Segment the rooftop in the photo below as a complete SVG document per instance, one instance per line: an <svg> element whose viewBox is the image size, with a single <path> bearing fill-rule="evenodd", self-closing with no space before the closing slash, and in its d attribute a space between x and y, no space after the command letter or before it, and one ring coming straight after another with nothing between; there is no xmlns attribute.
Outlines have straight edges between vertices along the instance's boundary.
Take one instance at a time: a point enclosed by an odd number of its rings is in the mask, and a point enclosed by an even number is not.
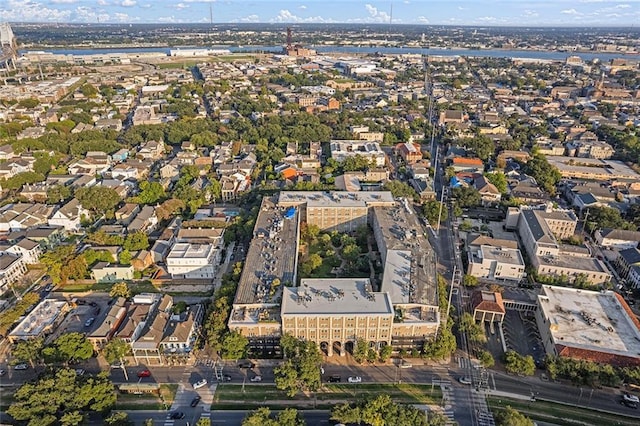
<svg viewBox="0 0 640 426"><path fill-rule="evenodd" d="M332 206L349 207L367 207L379 205L393 205L395 202L391 193L387 191L344 192L300 191L281 191L279 197L278 204L282 206L305 204L309 207L328 207Z"/></svg>
<svg viewBox="0 0 640 426"><path fill-rule="evenodd" d="M411 207L406 200L391 207L373 207L376 239L384 239L384 246L378 243L380 251L387 250L382 259L385 259L383 279L381 290L389 293L394 304L403 304L414 303L430 305L437 305L437 279L435 267L436 262L435 253L425 236L424 231Z"/></svg>
<svg viewBox="0 0 640 426"><path fill-rule="evenodd" d="M485 245L480 246L480 250L483 259L495 260L502 263L506 263L516 265L520 265L524 266L524 261L519 250L505 247L496 247Z"/></svg>
<svg viewBox="0 0 640 426"><path fill-rule="evenodd" d="M68 305L66 301L60 301L49 299L45 299L34 308L14 329L9 335L14 339L26 339L38 337L44 333L46 329L54 324L59 316L64 313Z"/></svg>
<svg viewBox="0 0 640 426"><path fill-rule="evenodd" d="M175 243L167 257L167 260L174 259L208 259L216 249L216 246L212 244L202 244L180 243Z"/></svg>
<svg viewBox="0 0 640 426"><path fill-rule="evenodd" d="M538 261L541 265L545 265L583 271L588 272L609 273L607 269L601 261L592 257L586 257L571 255L561 255L545 256L538 256Z"/></svg>
<svg viewBox="0 0 640 426"><path fill-rule="evenodd" d="M301 314L306 315L334 315L339 314L352 315L356 314L369 316L382 315L393 315L393 308L388 293L373 292L369 278L331 278L329 279L302 279L299 287L288 287L284 289L283 294L281 316Z"/></svg>
<svg viewBox="0 0 640 426"><path fill-rule="evenodd" d="M640 175L621 161L607 160L587 158L578 158L562 156L547 156L547 161L552 165L558 168L564 176L583 175L592 177L595 179L600 178L607 179L612 178L633 179L640 180Z"/></svg>
<svg viewBox="0 0 640 426"><path fill-rule="evenodd" d="M538 301L543 314L548 320L550 324L550 330L555 344L632 357L640 357L640 324L629 315L630 311L624 302L612 291L600 292L544 285L541 290Z"/></svg>
<svg viewBox="0 0 640 426"><path fill-rule="evenodd" d="M244 304L259 304L266 303L271 299L275 298L276 294L271 292L271 285L274 279L278 278L282 285L295 282L298 242L299 210L294 208L293 217L285 218L285 213L289 210L275 205L275 200L271 198L264 198L255 224L253 236L247 255L233 305Z"/></svg>

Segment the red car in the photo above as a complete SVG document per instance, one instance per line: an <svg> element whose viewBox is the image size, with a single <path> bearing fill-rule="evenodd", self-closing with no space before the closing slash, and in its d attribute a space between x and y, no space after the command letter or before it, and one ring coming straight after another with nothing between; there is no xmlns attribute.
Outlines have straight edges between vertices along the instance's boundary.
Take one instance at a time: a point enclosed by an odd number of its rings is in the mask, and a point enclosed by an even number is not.
<svg viewBox="0 0 640 426"><path fill-rule="evenodd" d="M146 377L150 377L151 376L151 372L147 369L146 369L138 372L137 376L140 378Z"/></svg>

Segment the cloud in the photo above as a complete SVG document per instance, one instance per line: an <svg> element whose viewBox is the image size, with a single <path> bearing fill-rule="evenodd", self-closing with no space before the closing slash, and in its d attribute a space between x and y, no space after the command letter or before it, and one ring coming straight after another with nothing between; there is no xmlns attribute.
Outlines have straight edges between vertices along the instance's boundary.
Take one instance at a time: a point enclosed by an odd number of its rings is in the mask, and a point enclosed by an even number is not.
<svg viewBox="0 0 640 426"><path fill-rule="evenodd" d="M383 11L379 11L376 7L366 3L365 7L368 13L369 13L369 17L364 21L368 22L389 23L391 18L389 14Z"/></svg>
<svg viewBox="0 0 640 426"><path fill-rule="evenodd" d="M308 9L307 8L307 6L305 5L300 5L298 8L302 10Z"/></svg>
<svg viewBox="0 0 640 426"><path fill-rule="evenodd" d="M137 3L137 1L135 0L121 0L123 1L119 4L123 7L131 7L136 5Z"/></svg>
<svg viewBox="0 0 640 426"><path fill-rule="evenodd" d="M330 19L326 19L321 16L309 17L301 17L294 14L287 9L283 9L279 11L278 15L271 19L270 22L279 23L329 23L334 21Z"/></svg>
<svg viewBox="0 0 640 426"><path fill-rule="evenodd" d="M260 22L260 17L256 14L252 14L238 19L235 19L231 22L249 23L253 23Z"/></svg>
<svg viewBox="0 0 640 426"><path fill-rule="evenodd" d="M109 3L105 0L97 0L97 4L100 6L107 6Z"/></svg>
<svg viewBox="0 0 640 426"><path fill-rule="evenodd" d="M577 9L572 8L570 9L561 10L560 13L569 15L573 15L577 16L582 14L576 10Z"/></svg>
<svg viewBox="0 0 640 426"><path fill-rule="evenodd" d="M429 24L429 19L424 16L419 16L416 21L422 24Z"/></svg>
<svg viewBox="0 0 640 426"><path fill-rule="evenodd" d="M538 17L539 15L539 13L537 11L533 10L525 9L523 13L524 16L527 17Z"/></svg>
<svg viewBox="0 0 640 426"><path fill-rule="evenodd" d="M51 3L58 4L70 4L78 2L78 0L51 0Z"/></svg>
<svg viewBox="0 0 640 426"><path fill-rule="evenodd" d="M190 7L190 5L183 3L177 3L174 7L179 10L182 10Z"/></svg>
<svg viewBox="0 0 640 426"><path fill-rule="evenodd" d="M3 21L15 21L38 22L65 22L70 21L72 10L61 10L48 7L41 3L29 0L9 0L0 7L0 15Z"/></svg>

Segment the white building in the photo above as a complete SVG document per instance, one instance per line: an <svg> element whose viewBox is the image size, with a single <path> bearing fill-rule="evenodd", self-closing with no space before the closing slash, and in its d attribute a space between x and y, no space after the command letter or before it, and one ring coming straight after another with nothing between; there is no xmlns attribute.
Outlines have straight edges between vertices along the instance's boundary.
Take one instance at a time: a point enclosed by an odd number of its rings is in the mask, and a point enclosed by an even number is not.
<svg viewBox="0 0 640 426"><path fill-rule="evenodd" d="M26 264L22 256L12 253L4 252L0 252L0 294L3 294L9 290L10 286L24 275L27 271Z"/></svg>
<svg viewBox="0 0 640 426"><path fill-rule="evenodd" d="M175 243L166 258L167 270L173 278L194 279L214 279L220 259L220 251L217 245L210 244Z"/></svg>
<svg viewBox="0 0 640 426"><path fill-rule="evenodd" d="M331 154L332 158L339 162L343 162L345 159L359 155L372 161L376 167L383 167L386 162L386 155L381 149L379 143L359 140L333 140L330 142Z"/></svg>
<svg viewBox="0 0 640 426"><path fill-rule="evenodd" d="M468 258L469 260L467 273L478 278L519 281L524 278L525 270L525 264L520 252L517 248L512 248L500 246L497 247L483 244L481 246L469 246Z"/></svg>
<svg viewBox="0 0 640 426"><path fill-rule="evenodd" d="M595 236L596 241L600 246L618 250L622 250L632 248L636 248L640 242L640 232L636 231L625 230L606 228L596 231Z"/></svg>

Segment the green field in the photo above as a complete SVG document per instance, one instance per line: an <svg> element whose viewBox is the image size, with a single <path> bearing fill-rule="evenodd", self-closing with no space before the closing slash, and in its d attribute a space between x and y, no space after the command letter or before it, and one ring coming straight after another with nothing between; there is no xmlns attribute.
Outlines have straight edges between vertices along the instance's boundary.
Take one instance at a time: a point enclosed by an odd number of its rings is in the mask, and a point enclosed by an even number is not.
<svg viewBox="0 0 640 426"><path fill-rule="evenodd" d="M560 426L591 425L595 426L608 425L612 426L614 425L625 426L640 425L640 419L631 417L626 417L609 414L598 411L561 404L543 401L536 401L534 402L504 398L493 398L489 397L487 401L489 407L494 414L499 411L503 410L506 406L510 406L535 421L547 421ZM636 414L630 411L630 415Z"/></svg>
<svg viewBox="0 0 640 426"><path fill-rule="evenodd" d="M236 385L224 384L217 387L212 408L219 409L239 409L266 406L273 408L280 408L294 405L300 408L327 408L343 402L354 402L370 396L385 394L390 395L395 402L417 404L437 404L441 401L442 395L440 388L422 385L403 384L399 385L383 384L348 384L326 385L317 392L308 394L300 393L292 398L287 397L283 392L276 389L274 385L246 385L243 392L242 385Z"/></svg>

